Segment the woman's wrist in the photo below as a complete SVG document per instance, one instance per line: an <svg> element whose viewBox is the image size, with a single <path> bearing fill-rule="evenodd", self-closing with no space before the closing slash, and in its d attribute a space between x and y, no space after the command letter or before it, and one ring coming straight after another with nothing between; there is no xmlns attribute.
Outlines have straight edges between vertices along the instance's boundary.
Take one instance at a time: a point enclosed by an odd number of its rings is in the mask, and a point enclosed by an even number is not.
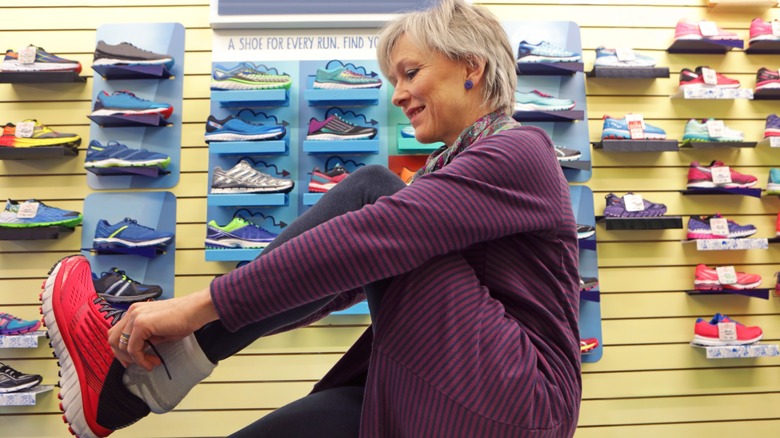
<svg viewBox="0 0 780 438"><path fill-rule="evenodd" d="M209 287L187 296L190 308L188 319L194 326L195 331L208 323L219 319L217 312L212 300Z"/></svg>

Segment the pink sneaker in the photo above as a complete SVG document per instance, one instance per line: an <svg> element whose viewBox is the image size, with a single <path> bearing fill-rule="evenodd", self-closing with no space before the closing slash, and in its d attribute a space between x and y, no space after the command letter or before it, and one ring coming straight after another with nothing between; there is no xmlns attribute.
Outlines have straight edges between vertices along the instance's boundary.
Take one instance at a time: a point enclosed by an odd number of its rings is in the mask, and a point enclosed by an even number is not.
<svg viewBox="0 0 780 438"><path fill-rule="evenodd" d="M752 43L756 41L780 41L780 36L773 35L772 22L779 20L765 21L761 18L756 18L752 20L750 27L750 36L749 43Z"/></svg>
<svg viewBox="0 0 780 438"><path fill-rule="evenodd" d="M695 324L693 344L707 346L742 345L747 345L755 343L762 339L763 335L762 329L757 326L745 326L725 315L716 313L712 320L707 321L702 318L698 318ZM736 323L736 340L721 340L718 327L718 323Z"/></svg>
<svg viewBox="0 0 780 438"><path fill-rule="evenodd" d="M729 188L749 188L756 184L757 178L754 176L742 174L733 170L733 168L729 168L731 179L731 183L716 183L713 181L712 170L713 167L725 167L724 163L717 161L712 161L709 166L704 166L696 161L691 163L689 168L687 188L714 188L718 187Z"/></svg>
<svg viewBox="0 0 780 438"><path fill-rule="evenodd" d="M716 26L718 34L710 36L704 36L702 35L699 22L693 22L685 18L678 21L675 30L675 40L740 40L739 36L735 33L726 31Z"/></svg>
<svg viewBox="0 0 780 438"><path fill-rule="evenodd" d="M715 290L730 289L734 290L751 289L757 288L761 284L762 280L761 276L757 274L751 274L740 272L736 272L737 282L733 284L720 284L716 269L712 269L703 264L696 265L694 285L696 290Z"/></svg>

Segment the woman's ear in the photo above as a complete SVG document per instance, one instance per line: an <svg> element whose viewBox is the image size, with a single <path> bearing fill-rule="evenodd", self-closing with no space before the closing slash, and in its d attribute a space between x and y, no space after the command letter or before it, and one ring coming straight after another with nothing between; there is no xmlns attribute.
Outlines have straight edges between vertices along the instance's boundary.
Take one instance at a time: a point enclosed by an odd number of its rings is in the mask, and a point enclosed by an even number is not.
<svg viewBox="0 0 780 438"><path fill-rule="evenodd" d="M486 62L485 60L474 56L465 59L466 69L466 79L471 80L475 84L480 83L484 75L485 70Z"/></svg>

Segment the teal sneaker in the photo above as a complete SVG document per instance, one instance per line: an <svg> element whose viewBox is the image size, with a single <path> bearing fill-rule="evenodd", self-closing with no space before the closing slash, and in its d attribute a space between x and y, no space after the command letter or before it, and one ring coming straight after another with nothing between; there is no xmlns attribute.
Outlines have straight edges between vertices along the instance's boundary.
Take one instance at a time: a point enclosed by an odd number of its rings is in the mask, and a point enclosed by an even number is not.
<svg viewBox="0 0 780 438"><path fill-rule="evenodd" d="M769 170L769 175L767 187L767 195L780 195L780 168L773 168Z"/></svg>
<svg viewBox="0 0 780 438"><path fill-rule="evenodd" d="M714 119L708 119L703 122L694 119L690 119L686 124L683 137L683 143L696 142L740 142L744 141L744 134L741 132L724 126L720 136L716 137L711 136L708 128L708 124L717 120Z"/></svg>
<svg viewBox="0 0 780 438"><path fill-rule="evenodd" d="M274 68L270 71L261 71L253 63L242 63L237 66L230 69L219 65L215 66L212 72L211 87L212 90L253 90L276 89L289 89L292 83L290 75L285 73L279 74Z"/></svg>
<svg viewBox="0 0 780 438"><path fill-rule="evenodd" d="M515 96L515 102L514 111L566 111L571 109L575 106L575 102L570 99L566 99L556 98L550 95L541 92L537 90L529 92L516 91Z"/></svg>
<svg viewBox="0 0 780 438"><path fill-rule="evenodd" d="M313 86L318 89L353 89L376 88L381 87L382 82L380 78L361 74L343 67L339 67L331 70L321 68L317 70L316 77Z"/></svg>

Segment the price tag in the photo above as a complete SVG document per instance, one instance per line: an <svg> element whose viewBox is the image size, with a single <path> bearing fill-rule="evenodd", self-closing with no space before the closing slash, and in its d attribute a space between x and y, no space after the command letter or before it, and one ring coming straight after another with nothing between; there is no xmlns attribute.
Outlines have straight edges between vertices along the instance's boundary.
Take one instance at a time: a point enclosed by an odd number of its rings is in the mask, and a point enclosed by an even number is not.
<svg viewBox="0 0 780 438"><path fill-rule="evenodd" d="M640 114L626 114L626 119L631 139L644 139L644 125L643 116Z"/></svg>
<svg viewBox="0 0 780 438"><path fill-rule="evenodd" d="M709 137L714 138L718 138L723 136L724 122L721 120L710 120L706 122Z"/></svg>
<svg viewBox="0 0 780 438"><path fill-rule="evenodd" d="M710 218L710 224L711 234L718 236L722 236L726 237L729 233L728 228L728 220L725 218Z"/></svg>
<svg viewBox="0 0 780 438"><path fill-rule="evenodd" d="M625 194L623 198L626 210L630 212L641 211L645 210L643 199L641 195L633 194Z"/></svg>
<svg viewBox="0 0 780 438"><path fill-rule="evenodd" d="M735 270L733 266L721 266L716 268L718 278L718 282L725 285L728 284L733 284L737 283L737 278Z"/></svg>
<svg viewBox="0 0 780 438"><path fill-rule="evenodd" d="M699 29L702 36L706 37L710 37L718 35L718 28L715 22L711 21L705 21L707 20L699 22Z"/></svg>
<svg viewBox="0 0 780 438"><path fill-rule="evenodd" d="M712 177L715 184L726 184L732 182L730 174L730 168L727 166L720 167L712 167L711 170Z"/></svg>
<svg viewBox="0 0 780 438"><path fill-rule="evenodd" d="M706 84L713 85L717 85L717 78L715 70L706 67L702 67L702 76L705 83Z"/></svg>
<svg viewBox="0 0 780 438"><path fill-rule="evenodd" d="M776 148L780 148L780 137L775 136L773 137L769 137L770 140L769 141L770 147Z"/></svg>
<svg viewBox="0 0 780 438"><path fill-rule="evenodd" d="M39 202L28 202L23 203L19 205L19 209L16 214L17 218L32 218L36 217L39 206Z"/></svg>
<svg viewBox="0 0 780 438"><path fill-rule="evenodd" d="M725 341L733 341L737 340L737 336L736 323L732 322L721 322L717 324L718 326L718 331L719 339Z"/></svg>
<svg viewBox="0 0 780 438"><path fill-rule="evenodd" d="M629 48L616 48L616 55L619 61L632 61L636 59L636 56L633 50Z"/></svg>
<svg viewBox="0 0 780 438"><path fill-rule="evenodd" d="M35 123L31 121L26 121L22 122L17 122L15 130L15 136L19 138L29 138L33 136L34 131Z"/></svg>
<svg viewBox="0 0 780 438"><path fill-rule="evenodd" d="M779 37L780 37L780 20L774 20L770 23L772 23L772 32L774 36Z"/></svg>
<svg viewBox="0 0 780 438"><path fill-rule="evenodd" d="M18 61L22 64L31 64L35 63L37 50L36 46L29 46L20 50L18 54Z"/></svg>

